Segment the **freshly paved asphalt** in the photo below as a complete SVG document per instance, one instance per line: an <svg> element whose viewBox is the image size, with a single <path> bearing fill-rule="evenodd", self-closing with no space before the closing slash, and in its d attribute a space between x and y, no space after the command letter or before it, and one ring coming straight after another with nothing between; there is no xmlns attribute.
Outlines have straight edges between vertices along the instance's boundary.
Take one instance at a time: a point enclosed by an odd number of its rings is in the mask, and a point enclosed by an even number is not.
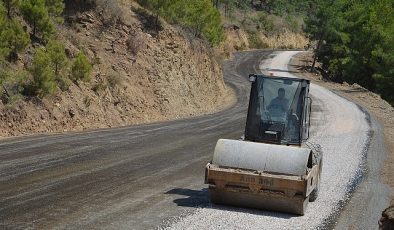
<svg viewBox="0 0 394 230"><path fill-rule="evenodd" d="M312 215L307 215L303 218L279 218L269 213L246 210L232 211L226 207L213 207L209 204L206 187L204 183L204 166L211 159L216 141L220 138L238 139L243 133L248 102L250 84L247 79L248 74L260 72L262 60L275 56L271 51L252 51L236 53L233 59L222 64L226 83L234 88L237 93L237 104L231 108L215 114L200 117L153 124L47 136L43 135L0 140L0 229L154 229L169 226L180 221L180 229L189 226L187 221L182 221L185 215L192 214L190 219L196 229L200 226L215 228L220 220L223 228L226 224L232 228L238 226L254 228L281 226L285 229L296 226L312 227L311 222L322 222ZM371 163L377 157L369 159L372 153L384 153L384 147L380 142L381 129L375 129L376 123L372 120L372 130L376 132L371 138L368 153L357 150L368 146L363 141L366 135L365 126L359 131L359 125L365 121L359 110L349 102L339 98L313 85L311 92L314 100L311 135L317 142L321 141L326 151L323 188L326 192L322 194L321 199L310 206L309 210L319 210L333 213L332 209L341 210L341 207L334 208L330 205L343 203L342 196L331 199L329 195L342 194L351 181L343 181L340 171L344 171L343 178L354 177L347 174L342 165L352 165L357 166L363 157ZM345 223L339 226L358 226L354 222L371 223L376 217L366 220L356 204L348 204L349 214L340 216ZM354 201L370 200L367 206L372 207L376 199L368 194L375 194L377 189L371 189L372 183L361 183L360 191L368 191L364 194L355 196ZM348 109L345 105L352 107L355 113L341 114ZM368 165L368 170L376 174L371 168L380 168L380 165ZM353 138L358 131L361 138L355 142ZM194 215L197 207L203 207L202 211ZM354 213L358 213L356 219L348 220ZM330 213L332 220L320 217L324 221L336 221ZM342 149L345 154L338 154L336 148ZM358 123L351 119L356 116L360 118ZM351 164L343 156L356 161ZM358 168L352 168L350 172L355 173ZM348 156L351 151L357 158ZM372 181L370 172L367 181Z"/></svg>
<svg viewBox="0 0 394 230"><path fill-rule="evenodd" d="M235 106L227 110L211 115L200 117L154 124L58 135L44 135L0 140L0 228L10 229L41 228L94 229L99 228L126 229L150 229L162 225L192 210L196 206L207 204L207 192L203 185L204 167L211 158L216 141L220 138L238 138L243 134L250 84L247 80L247 74L256 72L260 62L272 53L268 51L253 51L251 52L237 53L234 59L223 64L225 81L236 90L238 99Z"/></svg>

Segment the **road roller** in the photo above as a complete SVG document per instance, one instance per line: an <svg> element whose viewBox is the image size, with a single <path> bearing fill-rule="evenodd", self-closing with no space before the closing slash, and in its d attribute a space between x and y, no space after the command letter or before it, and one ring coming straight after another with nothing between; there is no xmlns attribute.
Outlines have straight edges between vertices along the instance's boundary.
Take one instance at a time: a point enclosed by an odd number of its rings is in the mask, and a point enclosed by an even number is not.
<svg viewBox="0 0 394 230"><path fill-rule="evenodd" d="M323 155L319 145L308 141L310 134L310 120L312 100L309 96L310 81L305 79L270 76L259 74L250 74L251 89L244 135L239 140L219 139L215 148L212 161L206 165L205 174L205 183L209 185L209 194L211 203L283 212L304 216L308 203L317 200L319 189Z"/></svg>

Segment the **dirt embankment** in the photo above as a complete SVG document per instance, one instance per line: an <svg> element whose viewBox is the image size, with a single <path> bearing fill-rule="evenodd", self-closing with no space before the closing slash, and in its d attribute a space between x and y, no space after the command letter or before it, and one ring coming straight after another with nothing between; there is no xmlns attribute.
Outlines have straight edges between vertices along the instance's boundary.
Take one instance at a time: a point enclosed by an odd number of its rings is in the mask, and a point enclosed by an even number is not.
<svg viewBox="0 0 394 230"><path fill-rule="evenodd" d="M221 70L209 46L202 41L189 37L183 32L163 22L163 29L157 33L154 29L149 28L149 21L144 15L136 9L136 3L130 2L134 5L124 5L123 22L107 28L100 18L97 12L91 11L76 15L69 24L60 29L60 38L66 46L66 54L71 57L77 54L78 50L83 50L94 64L94 69L91 82L87 83L71 84L69 90L64 92L60 91L53 96L45 98L41 100L36 98L23 100L11 105L6 105L0 102L0 137L14 136L35 133L71 131L136 124L174 119L210 113L224 108L232 104L235 100L232 91L225 86ZM29 56L25 55L20 62L21 66L28 63Z"/></svg>
<svg viewBox="0 0 394 230"><path fill-rule="evenodd" d="M315 74L305 71L305 69L310 67L312 62L312 53L302 53L297 55L293 61L294 66L301 72L303 76L311 80L315 83L337 92L342 96L351 100L365 108L377 118L382 126L384 131L386 151L387 154L381 174L381 178L384 183L390 186L392 191L394 191L394 108L387 102L378 95L356 84L350 85L346 83L342 84L334 83L323 79L320 74ZM394 227L394 217L393 213L394 205L394 193L392 192L391 197L391 208L386 210L383 215L381 222L387 223L391 221L391 227ZM389 229L382 227L385 224L381 224L382 229Z"/></svg>
<svg viewBox="0 0 394 230"><path fill-rule="evenodd" d="M275 35L266 35L262 33L258 33L258 39L260 39L262 47L258 48L284 49L303 49L308 46L309 42L308 38L304 34L300 33L293 32L288 30L284 30L284 31ZM249 50L254 49L253 45L250 41L250 36L240 27L234 24L226 24L225 27L225 34L226 40L223 45L219 48L219 52L223 54L226 57L230 57L233 52L245 50Z"/></svg>

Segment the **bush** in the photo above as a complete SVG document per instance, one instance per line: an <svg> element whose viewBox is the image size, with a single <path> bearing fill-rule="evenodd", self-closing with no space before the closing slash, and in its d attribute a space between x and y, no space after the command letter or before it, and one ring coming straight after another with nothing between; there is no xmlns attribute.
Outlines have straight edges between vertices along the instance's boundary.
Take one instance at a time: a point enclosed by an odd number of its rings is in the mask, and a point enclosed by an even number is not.
<svg viewBox="0 0 394 230"><path fill-rule="evenodd" d="M97 82L99 83L94 84L92 88L91 88L97 95L101 95L99 94L107 89L107 86L101 81Z"/></svg>
<svg viewBox="0 0 394 230"><path fill-rule="evenodd" d="M24 93L25 89L28 79L28 73L24 71L13 71L9 68L3 65L3 66L0 65L1 69L0 70L0 91L1 101L5 104L12 104L18 100L23 98L22 94Z"/></svg>
<svg viewBox="0 0 394 230"><path fill-rule="evenodd" d="M257 28L258 30L262 30L267 34L272 34L274 30L274 26L275 27L272 19L268 17L268 16L266 13L262 12L258 12L257 19L256 17L257 24Z"/></svg>
<svg viewBox="0 0 394 230"><path fill-rule="evenodd" d="M179 24L188 28L192 31L195 36L203 36L213 45L217 45L224 40L224 31L219 11L215 8L210 0L197 0L193 1L183 0L172 1L168 0L137 0L140 4L148 8L154 12L156 24L159 22L158 16L164 17L168 22Z"/></svg>
<svg viewBox="0 0 394 230"><path fill-rule="evenodd" d="M115 88L116 86L121 84L121 75L117 72L114 71L112 72L107 76L108 86L111 88Z"/></svg>
<svg viewBox="0 0 394 230"><path fill-rule="evenodd" d="M30 70L33 77L33 87L35 94L42 98L47 95L53 94L56 91L57 87L55 79L55 74L51 67L51 59L47 52L43 49L39 48L36 52L33 59L31 70Z"/></svg>
<svg viewBox="0 0 394 230"><path fill-rule="evenodd" d="M258 33L259 32L249 32L248 35L248 40L251 48L260 49L268 48L268 45L263 42Z"/></svg>
<svg viewBox="0 0 394 230"><path fill-rule="evenodd" d="M90 75L92 70L92 66L87 58L83 52L79 52L72 65L71 72L71 79L74 81L82 80L83 81L90 81Z"/></svg>
<svg viewBox="0 0 394 230"><path fill-rule="evenodd" d="M62 76L58 76L60 77L56 77L56 80L57 84L62 91L64 91L68 90L72 82L71 81L68 77Z"/></svg>
<svg viewBox="0 0 394 230"><path fill-rule="evenodd" d="M138 54L139 51L145 49L146 47L145 41L143 37L137 34L137 35L130 36L127 40L126 43L128 49L134 56Z"/></svg>
<svg viewBox="0 0 394 230"><path fill-rule="evenodd" d="M123 12L118 0L95 0L96 7L98 11L100 11L102 16L103 22L105 26L111 26L116 24L121 21L122 21L123 17Z"/></svg>

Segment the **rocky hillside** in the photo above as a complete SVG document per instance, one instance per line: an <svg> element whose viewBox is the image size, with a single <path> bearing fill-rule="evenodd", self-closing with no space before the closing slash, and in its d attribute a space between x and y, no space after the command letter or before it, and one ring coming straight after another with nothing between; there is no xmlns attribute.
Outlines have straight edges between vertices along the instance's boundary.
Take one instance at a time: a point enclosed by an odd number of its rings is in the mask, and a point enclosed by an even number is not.
<svg viewBox="0 0 394 230"><path fill-rule="evenodd" d="M135 2L124 1L120 6L122 18L112 26L107 26L102 13L96 10L90 10L75 14L66 19L64 25L58 28L58 38L65 46L66 55L70 58L75 57L79 51L83 50L93 64L92 81L72 83L67 91L57 91L54 95L45 97L41 100L37 97L29 97L7 104L0 101L0 137L4 137L41 132L54 132L71 131L136 124L174 119L209 113L222 109L232 103L233 97L231 92L225 85L220 67L208 45L203 41L188 35L184 32L163 22L161 31L156 31L149 27L149 20L139 6ZM24 55L20 55L19 59L13 68L22 68L29 65L31 58L31 48Z"/></svg>

